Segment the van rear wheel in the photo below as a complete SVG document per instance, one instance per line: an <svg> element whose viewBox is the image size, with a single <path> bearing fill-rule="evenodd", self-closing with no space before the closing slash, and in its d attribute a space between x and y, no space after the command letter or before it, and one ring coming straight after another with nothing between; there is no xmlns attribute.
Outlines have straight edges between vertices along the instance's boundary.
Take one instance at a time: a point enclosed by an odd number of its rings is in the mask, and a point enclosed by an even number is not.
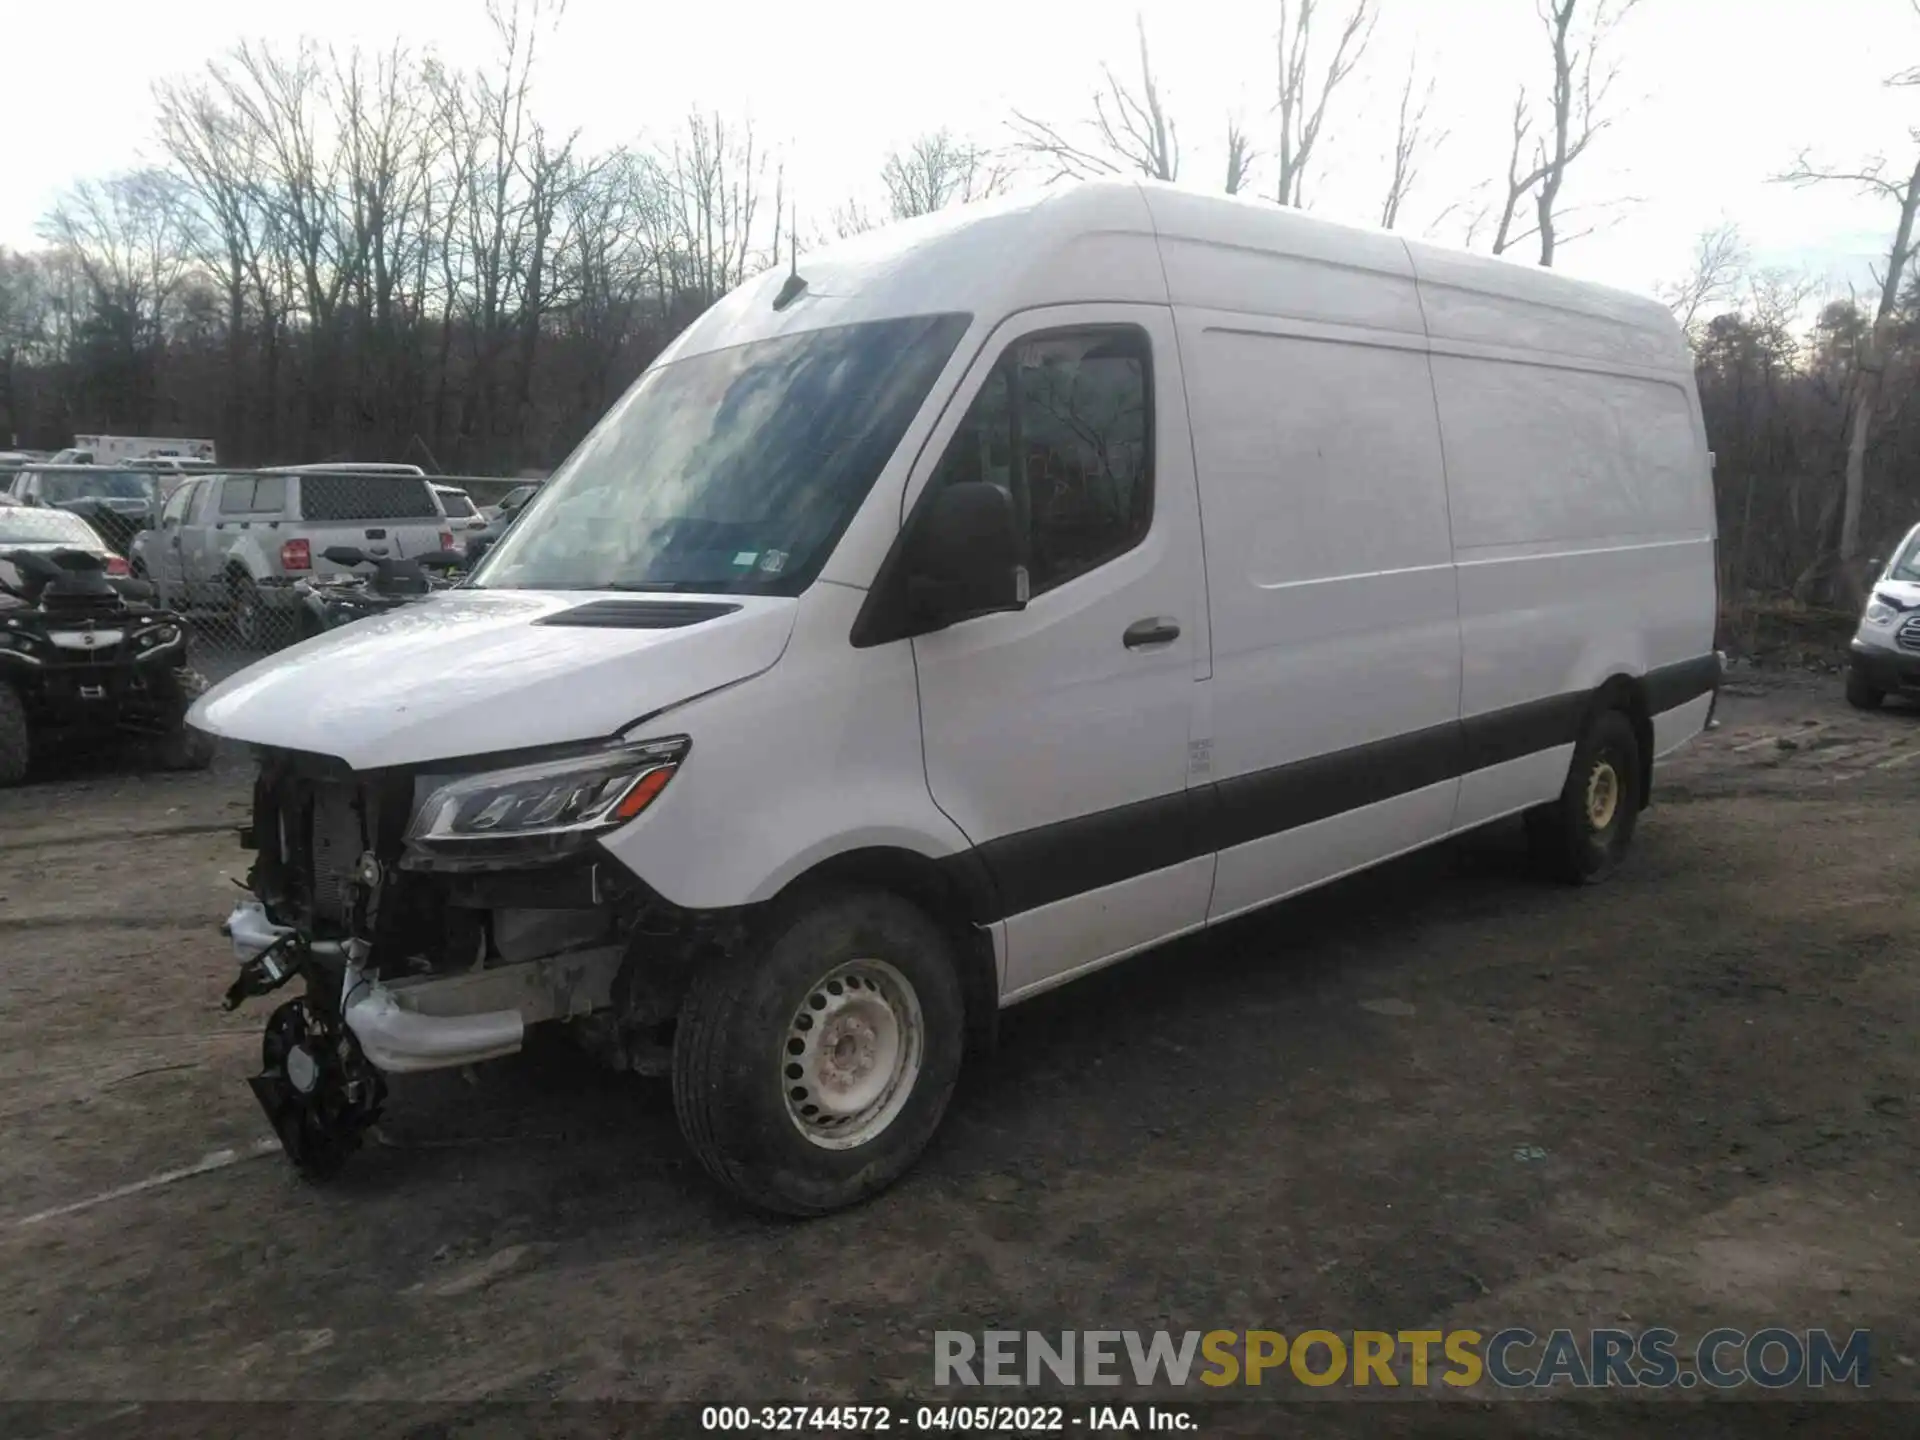
<svg viewBox="0 0 1920 1440"><path fill-rule="evenodd" d="M1577 745L1560 798L1526 813L1526 827L1530 848L1537 864L1549 877L1575 884L1595 883L1605 878L1620 862L1630 845L1640 807L1640 747L1631 721L1619 710L1607 710L1594 717Z"/></svg>
<svg viewBox="0 0 1920 1440"><path fill-rule="evenodd" d="M947 938L922 911L889 892L838 890L777 909L754 942L700 970L682 1004L673 1047L673 1087L679 1126L703 1167L726 1188L753 1205L786 1215L817 1215L857 1203L890 1185L920 1156L943 1116L958 1074L963 1047L963 1001Z"/></svg>

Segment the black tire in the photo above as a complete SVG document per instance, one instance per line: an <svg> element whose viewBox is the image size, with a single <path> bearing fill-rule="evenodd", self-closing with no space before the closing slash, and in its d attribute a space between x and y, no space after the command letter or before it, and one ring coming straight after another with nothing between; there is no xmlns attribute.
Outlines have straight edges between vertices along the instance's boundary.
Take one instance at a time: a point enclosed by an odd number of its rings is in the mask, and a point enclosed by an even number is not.
<svg viewBox="0 0 1920 1440"><path fill-rule="evenodd" d="M1611 873L1624 857L1630 845L1642 799L1640 792L1640 748L1632 722L1619 710L1605 710L1594 717L1577 745L1560 798L1525 815L1529 845L1539 869L1550 878L1574 884L1596 883Z"/></svg>
<svg viewBox="0 0 1920 1440"><path fill-rule="evenodd" d="M287 619L266 604L258 586L247 574L236 572L229 579L230 610L234 631L242 647L272 653L287 644L288 627Z"/></svg>
<svg viewBox="0 0 1920 1440"><path fill-rule="evenodd" d="M941 1121L958 1076L964 1041L964 1003L949 943L939 928L915 906L883 890L826 891L777 908L749 945L700 969L681 1005L673 1051L673 1091L680 1128L701 1165L724 1187L752 1205L789 1216L819 1215L857 1203L881 1191L914 1164ZM832 1042L833 1026L860 1026L859 1001L899 1014L899 996L884 993L895 980L904 981L920 1011L919 1069L906 1088L889 1087L871 1109L876 1132L855 1144L830 1116L804 1122L795 1045L804 1057L814 1011L825 1011L830 1020L817 1028L819 1053L807 1062L832 1068L827 1045L852 1041L844 1027ZM827 996L829 977L853 965L857 974ZM861 1034L859 1058L874 1063L870 1029ZM875 965L860 993L857 967Z"/></svg>
<svg viewBox="0 0 1920 1440"><path fill-rule="evenodd" d="M186 724L183 712L210 687L204 677L192 670L175 671L175 679L181 693L182 717L171 731L161 738L156 747L155 760L161 769L180 771L204 770L210 767L215 755L215 744L213 737Z"/></svg>
<svg viewBox="0 0 1920 1440"><path fill-rule="evenodd" d="M24 704L17 690L9 683L0 680L0 787L21 783L27 775L31 760L30 736Z"/></svg>
<svg viewBox="0 0 1920 1440"><path fill-rule="evenodd" d="M1845 695L1849 705L1862 710L1874 710L1880 708L1885 696L1884 692L1873 686L1866 678L1857 666L1849 666L1845 684Z"/></svg>

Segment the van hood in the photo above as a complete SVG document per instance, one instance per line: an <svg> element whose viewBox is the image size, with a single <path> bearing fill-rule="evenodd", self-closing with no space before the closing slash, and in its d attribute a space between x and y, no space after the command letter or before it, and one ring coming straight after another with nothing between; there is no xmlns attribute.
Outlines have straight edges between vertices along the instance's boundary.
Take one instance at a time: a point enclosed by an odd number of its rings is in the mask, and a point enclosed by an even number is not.
<svg viewBox="0 0 1920 1440"><path fill-rule="evenodd" d="M793 628L797 601L784 598L473 590L435 595L301 643L249 667L214 687L190 711L189 723L220 738L327 755L362 770L609 737L649 715L763 672L779 660Z"/></svg>

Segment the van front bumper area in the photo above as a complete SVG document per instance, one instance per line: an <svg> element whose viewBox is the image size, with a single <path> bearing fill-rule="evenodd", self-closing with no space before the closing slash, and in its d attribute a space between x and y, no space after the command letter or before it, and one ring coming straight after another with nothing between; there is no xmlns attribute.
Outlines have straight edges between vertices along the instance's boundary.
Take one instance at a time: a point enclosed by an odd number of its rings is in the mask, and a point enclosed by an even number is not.
<svg viewBox="0 0 1920 1440"><path fill-rule="evenodd" d="M1850 663L1853 670L1873 689L1889 693L1920 694L1920 654L1868 646L1855 639L1850 645Z"/></svg>
<svg viewBox="0 0 1920 1440"><path fill-rule="evenodd" d="M380 982L348 962L344 972L341 1015L371 1065L385 1073L409 1073L462 1066L511 1054L520 1050L527 1025L589 1014L608 1005L624 949L618 946L569 952L542 959L480 967L457 973ZM238 903L225 924L237 960L245 967L276 945L296 939L292 929L275 924L257 900Z"/></svg>

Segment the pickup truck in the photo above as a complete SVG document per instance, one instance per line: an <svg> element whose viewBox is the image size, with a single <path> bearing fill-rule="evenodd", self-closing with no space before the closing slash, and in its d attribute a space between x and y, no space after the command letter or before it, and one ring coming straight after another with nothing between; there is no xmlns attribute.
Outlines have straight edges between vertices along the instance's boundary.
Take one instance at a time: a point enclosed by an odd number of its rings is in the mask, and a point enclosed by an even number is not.
<svg viewBox="0 0 1920 1440"><path fill-rule="evenodd" d="M156 529L140 536L133 570L154 584L163 605L227 613L240 644L251 649L274 649L292 636L300 598L294 587L298 580L327 577L343 569L324 558L329 546L353 546L374 557L410 558L453 548L452 529L430 482L418 467L408 465L330 464L189 476L166 498Z"/></svg>

